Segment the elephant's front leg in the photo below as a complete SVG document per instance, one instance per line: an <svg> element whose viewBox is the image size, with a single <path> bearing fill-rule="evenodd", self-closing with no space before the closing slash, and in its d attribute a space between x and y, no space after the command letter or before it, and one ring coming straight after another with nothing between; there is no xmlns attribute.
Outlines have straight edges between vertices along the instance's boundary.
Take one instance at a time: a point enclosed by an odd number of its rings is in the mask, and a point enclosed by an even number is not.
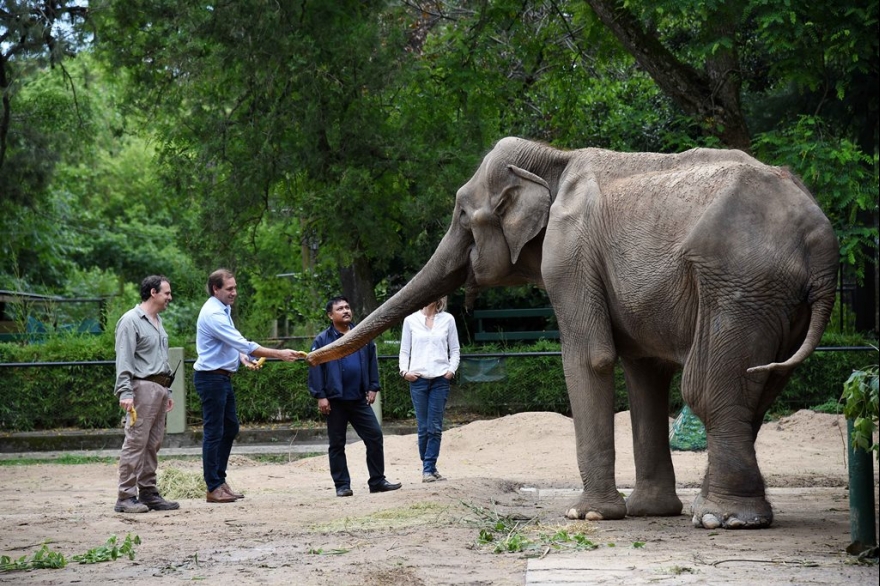
<svg viewBox="0 0 880 586"><path fill-rule="evenodd" d="M583 491L578 499L566 512L567 518L592 520L609 519L623 519L626 514L626 504L615 483L614 410L614 396L613 373L615 358L611 344L600 345L594 336L593 340L580 345L564 336L563 353L563 362L574 422L578 464L583 485Z"/></svg>
<svg viewBox="0 0 880 586"><path fill-rule="evenodd" d="M674 365L655 360L636 360L623 357L622 361L628 390L632 422L636 479L635 487L626 502L628 516L673 516L681 514L683 505L676 493L675 475L669 445L668 403L669 389L675 369Z"/></svg>

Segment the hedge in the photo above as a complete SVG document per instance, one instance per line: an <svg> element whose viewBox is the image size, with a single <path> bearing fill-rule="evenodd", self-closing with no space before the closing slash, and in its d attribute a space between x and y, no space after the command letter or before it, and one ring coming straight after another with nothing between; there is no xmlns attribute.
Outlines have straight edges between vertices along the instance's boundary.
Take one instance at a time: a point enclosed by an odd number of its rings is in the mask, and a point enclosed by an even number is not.
<svg viewBox="0 0 880 586"><path fill-rule="evenodd" d="M0 432L9 432L66 428L91 429L113 428L120 425L121 413L113 395L114 365L93 365L26 367L0 367ZM559 352L558 342L540 341L533 344L503 347L479 346L464 348L465 362L453 384L449 407L450 411L477 416L495 416L527 411L551 411L570 415L560 357L556 355L523 357L509 356L497 359L495 373L499 380L480 382L467 375L468 366L481 364L479 355L493 353ZM244 425L309 422L320 420L314 401L307 392L307 368L306 364L269 361L261 371L243 371L236 375L234 382L240 420ZM780 415L804 408L824 407L832 410L842 392L843 383L854 369L877 363L877 352L826 352L815 353L796 370L790 382L770 410L770 415ZM112 334L96 336L65 335L52 337L39 344L0 344L0 363L113 361L114 355ZM407 384L398 374L395 347L380 343L380 365L382 410L385 421L412 418L412 408ZM188 362L181 369L187 385L187 423L195 427L201 424L201 404L192 386L192 346L172 341L172 345L184 345ZM627 410L628 404L622 372L617 368L615 376L615 409ZM826 334L823 346L863 346L864 339ZM669 414L675 414L682 405L676 376L670 396Z"/></svg>

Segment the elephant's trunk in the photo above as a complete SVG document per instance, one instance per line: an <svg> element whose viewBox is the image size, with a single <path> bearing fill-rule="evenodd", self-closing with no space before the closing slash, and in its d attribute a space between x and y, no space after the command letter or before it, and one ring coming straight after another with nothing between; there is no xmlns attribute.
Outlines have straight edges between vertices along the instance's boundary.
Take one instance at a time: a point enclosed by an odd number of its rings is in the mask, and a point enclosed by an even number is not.
<svg viewBox="0 0 880 586"><path fill-rule="evenodd" d="M434 254L425 266L397 293L384 303L349 332L333 343L309 353L307 360L311 367L343 357L356 351L380 334L401 321L408 315L445 295L452 293L467 280L468 272L469 245L455 245L451 229L444 237Z"/></svg>

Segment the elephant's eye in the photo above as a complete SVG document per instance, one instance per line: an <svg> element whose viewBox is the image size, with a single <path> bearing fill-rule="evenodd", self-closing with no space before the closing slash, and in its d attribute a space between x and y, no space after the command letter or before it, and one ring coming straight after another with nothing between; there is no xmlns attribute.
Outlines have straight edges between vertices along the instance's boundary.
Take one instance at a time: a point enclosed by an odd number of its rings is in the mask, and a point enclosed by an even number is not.
<svg viewBox="0 0 880 586"><path fill-rule="evenodd" d="M462 209L459 214L459 222L464 229L470 229L471 220L469 216L466 211Z"/></svg>

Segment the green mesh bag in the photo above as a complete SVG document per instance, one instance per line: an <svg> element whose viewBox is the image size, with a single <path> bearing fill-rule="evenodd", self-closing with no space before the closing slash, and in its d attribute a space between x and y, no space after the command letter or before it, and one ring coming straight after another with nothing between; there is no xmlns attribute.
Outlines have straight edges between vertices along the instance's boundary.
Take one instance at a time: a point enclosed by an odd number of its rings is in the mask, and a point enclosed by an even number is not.
<svg viewBox="0 0 880 586"><path fill-rule="evenodd" d="M681 451L699 451L707 449L707 443L705 427L697 416L685 405L670 426L670 431L669 436L671 449Z"/></svg>

